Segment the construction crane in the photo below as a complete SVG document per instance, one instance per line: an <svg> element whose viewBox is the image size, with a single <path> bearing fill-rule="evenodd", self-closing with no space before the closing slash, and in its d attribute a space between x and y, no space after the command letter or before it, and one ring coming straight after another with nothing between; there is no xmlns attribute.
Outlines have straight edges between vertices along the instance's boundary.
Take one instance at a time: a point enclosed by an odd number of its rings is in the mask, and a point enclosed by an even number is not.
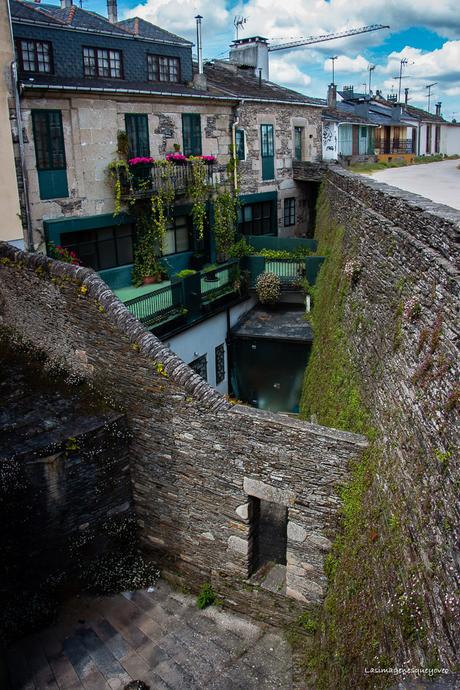
<svg viewBox="0 0 460 690"><path fill-rule="evenodd" d="M282 50L291 49L307 45L319 43L342 38L351 36L390 28L389 25L375 24L371 25L339 32L335 33L320 35L316 36L302 37L297 40L285 43L273 44L269 45L268 50L272 52Z"/></svg>

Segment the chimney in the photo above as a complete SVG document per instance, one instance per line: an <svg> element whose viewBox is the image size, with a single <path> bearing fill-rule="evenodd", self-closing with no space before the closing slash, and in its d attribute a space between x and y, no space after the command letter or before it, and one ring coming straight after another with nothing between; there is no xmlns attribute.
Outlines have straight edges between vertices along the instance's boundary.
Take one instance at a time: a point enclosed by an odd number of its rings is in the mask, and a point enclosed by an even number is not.
<svg viewBox="0 0 460 690"><path fill-rule="evenodd" d="M116 24L118 20L117 13L117 0L107 0L108 18L109 22L113 24Z"/></svg>
<svg viewBox="0 0 460 690"><path fill-rule="evenodd" d="M203 63L202 48L202 21L203 17L200 15L195 16L196 24L197 39L196 41L198 60L198 73L194 75L193 82L194 87L201 90L207 90L207 84L206 77L204 73Z"/></svg>
<svg viewBox="0 0 460 690"><path fill-rule="evenodd" d="M407 86L404 90L405 95L405 99L404 102L407 107L408 101L409 88Z"/></svg>
<svg viewBox="0 0 460 690"><path fill-rule="evenodd" d="M337 89L335 84L331 83L328 87L327 98L327 107L331 109L335 109L337 104Z"/></svg>
<svg viewBox="0 0 460 690"><path fill-rule="evenodd" d="M68 8L72 6L72 0L61 0L61 9L63 9Z"/></svg>
<svg viewBox="0 0 460 690"><path fill-rule="evenodd" d="M435 112L436 116L442 117L441 116L441 107L442 103L440 102L439 102L435 104L436 110Z"/></svg>
<svg viewBox="0 0 460 690"><path fill-rule="evenodd" d="M235 40L230 47L229 60L241 67L252 68L254 75L258 75L261 69L261 76L263 80L269 80L269 67L268 42L266 38L257 36L243 39Z"/></svg>

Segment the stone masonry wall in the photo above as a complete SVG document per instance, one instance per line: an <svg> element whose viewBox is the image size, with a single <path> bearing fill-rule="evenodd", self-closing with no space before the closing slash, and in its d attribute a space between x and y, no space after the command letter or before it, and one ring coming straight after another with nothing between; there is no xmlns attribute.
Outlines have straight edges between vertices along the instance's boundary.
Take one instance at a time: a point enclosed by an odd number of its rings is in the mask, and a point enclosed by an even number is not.
<svg viewBox="0 0 460 690"><path fill-rule="evenodd" d="M399 524L403 538L404 560L395 565L394 580L375 587L375 596L383 597L376 608L384 612L395 595L393 588L401 577L411 616L423 632L407 641L402 630L399 661L427 662L427 650L435 650L440 662L452 669L459 663L460 599L460 555L459 464L458 441L460 389L459 376L460 367L458 306L459 286L459 250L460 212L397 189L352 174L337 167L330 167L324 182L325 195L333 224L343 226L346 257L360 272L346 303L345 326L348 333L351 356L360 376L366 401L383 447L382 461L378 469L377 481L392 510L394 524Z"/></svg>
<svg viewBox="0 0 460 690"><path fill-rule="evenodd" d="M232 606L279 620L293 618L296 606L319 603L326 583L322 565L333 535L339 502L337 491L346 479L349 459L358 456L367 443L362 437L239 406L233 407L141 325L92 270L52 261L38 254L28 255L4 244L0 246L0 320L55 360L63 361L68 369L87 379L116 406L124 410L132 435L130 450L134 503L144 545L153 550L170 569L186 574L189 583L211 579ZM288 531L286 581L288 597L265 594L247 581L249 541L248 495L273 501L288 507Z"/></svg>

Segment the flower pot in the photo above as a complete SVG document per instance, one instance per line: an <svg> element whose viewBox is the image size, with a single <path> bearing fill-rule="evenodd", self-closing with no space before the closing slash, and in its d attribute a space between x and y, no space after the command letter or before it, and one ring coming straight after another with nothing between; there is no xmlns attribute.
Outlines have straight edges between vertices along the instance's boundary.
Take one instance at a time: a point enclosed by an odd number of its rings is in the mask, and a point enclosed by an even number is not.
<svg viewBox="0 0 460 690"><path fill-rule="evenodd" d="M161 276L157 275L153 275L155 276L145 276L143 279L143 285L147 285L156 284L161 282Z"/></svg>

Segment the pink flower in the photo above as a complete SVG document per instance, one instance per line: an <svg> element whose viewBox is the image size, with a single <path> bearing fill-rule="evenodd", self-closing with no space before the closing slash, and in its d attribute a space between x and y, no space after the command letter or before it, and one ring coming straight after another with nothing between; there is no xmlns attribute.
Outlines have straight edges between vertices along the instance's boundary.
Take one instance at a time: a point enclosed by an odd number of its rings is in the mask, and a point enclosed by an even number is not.
<svg viewBox="0 0 460 690"><path fill-rule="evenodd" d="M187 162L187 158L184 154L177 152L174 153L170 153L165 156L165 157L167 161L178 162Z"/></svg>
<svg viewBox="0 0 460 690"><path fill-rule="evenodd" d="M211 155L204 155L200 158L204 161L208 163L214 163L218 160L217 159L215 156Z"/></svg>
<svg viewBox="0 0 460 690"><path fill-rule="evenodd" d="M150 164L154 163L154 159L150 157L136 157L129 160L128 163L131 165L146 164Z"/></svg>

